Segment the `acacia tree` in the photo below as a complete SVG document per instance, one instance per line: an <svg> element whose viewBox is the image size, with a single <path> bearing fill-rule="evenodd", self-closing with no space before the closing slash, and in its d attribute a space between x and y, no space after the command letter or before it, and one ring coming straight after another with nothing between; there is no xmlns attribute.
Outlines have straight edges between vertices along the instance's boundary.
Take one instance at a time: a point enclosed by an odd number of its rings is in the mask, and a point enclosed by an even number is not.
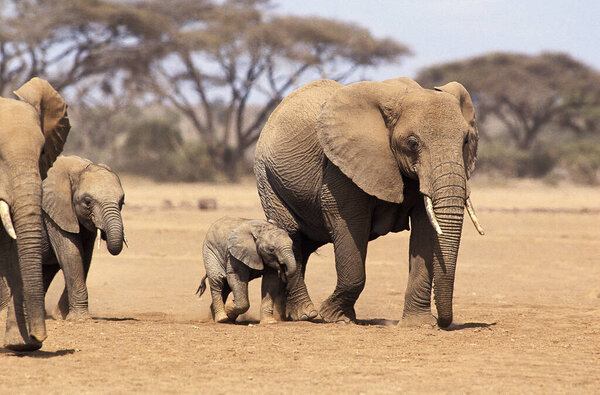
<svg viewBox="0 0 600 395"><path fill-rule="evenodd" d="M100 101L104 107L107 101L143 105L153 101L178 109L189 122L215 164L231 178L235 177L238 163L256 140L265 121L273 109L290 90L308 80L321 77L346 80L359 70L385 62L397 61L409 54L408 48L392 39L376 39L366 30L356 25L320 18L280 16L272 13L273 5L269 0L229 0L225 1L199 0L133 0L125 2L106 0L0 0L11 5L1 18L0 38L8 37L9 47L0 46L0 54L8 53L0 62L0 80L5 75L11 89L34 75L45 76L60 90L70 87L79 108L95 106ZM1 67L5 58L12 65L11 74Z"/></svg>
<svg viewBox="0 0 600 395"><path fill-rule="evenodd" d="M491 117L495 118L503 124L512 142L518 147L526 150L530 149L544 132L554 129L568 129L578 133L595 131L600 120L600 73L565 54L559 53L546 53L536 56L507 53L495 53L462 61L426 68L419 73L417 80L427 86L439 85L452 80L460 81L466 86L475 102L480 121L484 122Z"/></svg>
<svg viewBox="0 0 600 395"><path fill-rule="evenodd" d="M342 80L361 68L373 66L385 61L394 61L409 53L406 47L390 39L375 39L366 30L354 25L320 18L282 17L270 14L268 1L229 1L197 10L196 14L173 12L171 7L165 8L160 0L144 3L145 10L160 12L166 19L167 28L162 30L162 34L138 35L135 58L149 66L146 73L129 73L132 84L145 91L154 93L153 97L166 104L176 107L191 123L215 163L232 179L236 176L238 163L257 139L261 129L272 110L290 90L309 78L327 77ZM131 48L121 47L103 55L118 59ZM186 4L194 0L179 0Z"/></svg>

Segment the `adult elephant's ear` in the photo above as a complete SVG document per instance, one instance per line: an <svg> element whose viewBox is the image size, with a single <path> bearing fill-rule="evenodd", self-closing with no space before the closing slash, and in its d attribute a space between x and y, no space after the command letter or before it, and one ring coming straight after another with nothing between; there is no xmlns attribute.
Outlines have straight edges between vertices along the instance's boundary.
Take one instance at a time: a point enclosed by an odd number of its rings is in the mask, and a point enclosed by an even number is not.
<svg viewBox="0 0 600 395"><path fill-rule="evenodd" d="M235 228L230 234L227 241L227 249L231 255L252 269L257 270L264 270L264 265L262 259L258 253L256 245L256 238L258 235L259 224L256 224L257 221L250 221Z"/></svg>
<svg viewBox="0 0 600 395"><path fill-rule="evenodd" d="M324 105L318 119L317 133L319 141L328 159L366 193L389 202L399 203L403 202L403 181L399 166L390 146L390 131L399 116L399 103L404 93L414 87L404 81L389 80L385 82L358 82L339 89Z"/></svg>
<svg viewBox="0 0 600 395"><path fill-rule="evenodd" d="M462 114L470 127L467 136L467 138L463 153L467 177L469 177L474 168L477 155L478 137L479 139L475 115L475 110L470 95L464 86L457 82L454 81L440 87L435 87L435 90L448 93L454 96L459 102Z"/></svg>
<svg viewBox="0 0 600 395"><path fill-rule="evenodd" d="M43 191L42 202L42 209L52 220L59 227L65 231L72 233L79 233L80 229L72 200L72 181L73 177L79 177L84 168L90 162L77 157L60 157L49 171L47 177L42 184Z"/></svg>
<svg viewBox="0 0 600 395"><path fill-rule="evenodd" d="M48 170L62 151L65 142L70 129L70 125L67 113L67 105L60 95L56 91L48 82L36 77L26 83L14 93L19 98L33 106L39 112L42 131L45 137L45 143L40 158L40 172L43 180L46 176Z"/></svg>

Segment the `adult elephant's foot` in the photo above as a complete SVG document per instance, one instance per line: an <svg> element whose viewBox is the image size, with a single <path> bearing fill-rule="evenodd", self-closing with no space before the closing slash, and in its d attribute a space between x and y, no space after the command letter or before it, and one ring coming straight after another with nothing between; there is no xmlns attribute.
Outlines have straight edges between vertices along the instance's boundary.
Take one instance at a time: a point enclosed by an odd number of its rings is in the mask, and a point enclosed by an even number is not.
<svg viewBox="0 0 600 395"><path fill-rule="evenodd" d="M351 323L356 320L356 316L355 311L353 305L345 305L341 303L336 299L331 297L322 303L319 314L324 321L330 323Z"/></svg>
<svg viewBox="0 0 600 395"><path fill-rule="evenodd" d="M229 318L225 312L223 311L218 311L220 312L216 312L214 316L214 319L216 323L225 323L229 322Z"/></svg>
<svg viewBox="0 0 600 395"><path fill-rule="evenodd" d="M11 350L20 352L25 351L34 351L38 350L42 347L42 343L28 336L24 340L18 328L16 326L7 327L5 334L4 347Z"/></svg>
<svg viewBox="0 0 600 395"><path fill-rule="evenodd" d="M406 327L435 327L437 324L437 319L429 312L423 312L425 313L413 314L407 314L405 313L402 319L399 324L399 326Z"/></svg>
<svg viewBox="0 0 600 395"><path fill-rule="evenodd" d="M298 303L294 303L289 300L286 306L286 314L289 320L294 321L305 321L314 319L318 316L318 312L310 300Z"/></svg>
<svg viewBox="0 0 600 395"><path fill-rule="evenodd" d="M88 311L86 310L77 310L73 309L67 314L66 319L68 321L75 322L86 321L91 319L91 317Z"/></svg>

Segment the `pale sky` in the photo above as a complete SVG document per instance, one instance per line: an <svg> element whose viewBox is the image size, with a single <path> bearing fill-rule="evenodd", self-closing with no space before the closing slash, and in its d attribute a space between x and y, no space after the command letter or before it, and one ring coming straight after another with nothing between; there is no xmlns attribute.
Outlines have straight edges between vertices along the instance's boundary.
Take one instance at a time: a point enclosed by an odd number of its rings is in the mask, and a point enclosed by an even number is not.
<svg viewBox="0 0 600 395"><path fill-rule="evenodd" d="M333 18L358 24L370 30L378 38L390 37L408 46L415 54L397 65L388 66L366 73L370 78L379 80L401 76L415 77L419 69L435 64L462 59L495 51L506 51L530 54L537 54L543 51L556 51L565 52L600 71L600 1L588 0L577 1L539 0L423 0L419 1L395 0L279 0L277 10L280 14L312 15Z"/></svg>

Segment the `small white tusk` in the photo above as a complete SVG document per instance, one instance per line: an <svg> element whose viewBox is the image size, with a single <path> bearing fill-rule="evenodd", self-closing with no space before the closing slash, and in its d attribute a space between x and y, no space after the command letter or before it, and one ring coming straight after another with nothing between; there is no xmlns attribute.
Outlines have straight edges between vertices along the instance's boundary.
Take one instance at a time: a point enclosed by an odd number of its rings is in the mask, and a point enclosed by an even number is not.
<svg viewBox="0 0 600 395"><path fill-rule="evenodd" d="M128 246L128 242L125 236L123 236L123 241L126 246L127 248Z"/></svg>
<svg viewBox="0 0 600 395"><path fill-rule="evenodd" d="M485 234L484 230L480 224L478 219L475 213L474 209L470 200L470 198L468 198L465 203L467 211L475 227L481 236Z"/></svg>
<svg viewBox="0 0 600 395"><path fill-rule="evenodd" d="M97 248L100 249L101 241L101 230L99 229L97 229Z"/></svg>
<svg viewBox="0 0 600 395"><path fill-rule="evenodd" d="M10 208L8 204L4 200L0 200L0 217L4 227L6 231L11 238L15 240L17 239L17 237L12 221L10 214Z"/></svg>
<svg viewBox="0 0 600 395"><path fill-rule="evenodd" d="M431 200L428 196L424 195L425 207L427 215L431 223L438 235L442 235L443 234L439 224L437 220L433 209L433 205Z"/></svg>

